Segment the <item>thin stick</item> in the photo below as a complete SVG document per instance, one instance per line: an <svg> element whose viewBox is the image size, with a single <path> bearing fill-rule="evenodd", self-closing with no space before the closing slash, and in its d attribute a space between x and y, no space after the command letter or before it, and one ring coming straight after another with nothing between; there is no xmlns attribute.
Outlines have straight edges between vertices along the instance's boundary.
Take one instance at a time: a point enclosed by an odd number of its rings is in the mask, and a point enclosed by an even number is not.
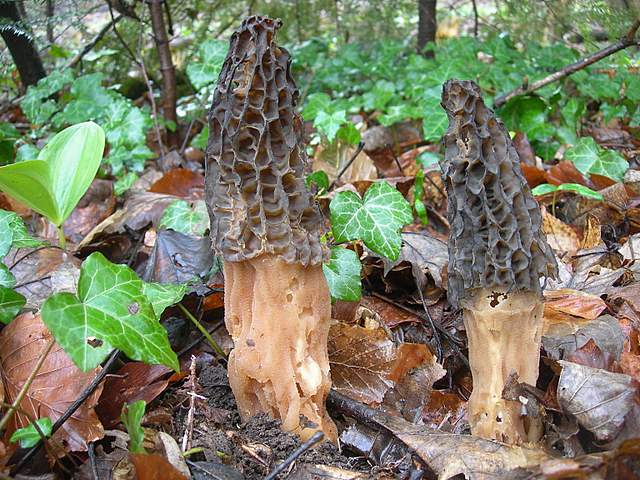
<svg viewBox="0 0 640 480"><path fill-rule="evenodd" d="M191 357L189 383L190 392L189 407L186 423L185 430L182 441L182 449L183 453L191 449L195 403L196 389L196 358L193 354Z"/></svg>
<svg viewBox="0 0 640 480"><path fill-rule="evenodd" d="M35 365L29 376L11 405L0 421L0 431L4 430L6 425L13 415L27 393L40 369L55 343L55 339L53 337L48 340Z"/></svg>
<svg viewBox="0 0 640 480"><path fill-rule="evenodd" d="M324 438L324 433L321 431L317 431L316 433L293 452L267 476L264 480L273 480L279 474L285 471L287 467L313 446Z"/></svg>
<svg viewBox="0 0 640 480"><path fill-rule="evenodd" d="M330 185L328 190L330 191L334 188L336 183L342 176L346 171L352 164L360 153L361 153L365 146L364 142L359 142L358 146L355 152L347 163L343 167L339 172L334 181Z"/></svg>
<svg viewBox="0 0 640 480"><path fill-rule="evenodd" d="M222 349L215 341L201 323L180 303L178 303L177 306L198 329L205 337L215 352L223 358L226 359L227 357Z"/></svg>
<svg viewBox="0 0 640 480"><path fill-rule="evenodd" d="M478 12L476 0L471 0L473 9L474 17L474 37L478 38Z"/></svg>
<svg viewBox="0 0 640 480"><path fill-rule="evenodd" d="M634 45L640 45L640 42L636 42L634 37L640 25L640 19L636 19L629 30L624 36L614 43L572 64L566 66L542 79L527 85L523 85L507 93L496 98L493 104L494 108L498 108L517 96L528 94L545 86L568 76L602 59L628 47Z"/></svg>

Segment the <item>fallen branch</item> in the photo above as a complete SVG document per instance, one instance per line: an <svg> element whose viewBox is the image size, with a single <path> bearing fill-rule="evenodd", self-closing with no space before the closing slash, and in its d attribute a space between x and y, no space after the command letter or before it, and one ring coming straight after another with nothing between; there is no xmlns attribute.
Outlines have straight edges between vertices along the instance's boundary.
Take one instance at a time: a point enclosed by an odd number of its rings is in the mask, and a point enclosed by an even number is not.
<svg viewBox="0 0 640 480"><path fill-rule="evenodd" d="M635 20L628 32L624 36L614 43L572 64L566 66L542 79L530 84L524 84L517 88L505 94L498 97L494 100L493 107L497 108L503 105L515 97L530 93L552 83L568 76L598 61L619 51L634 45L640 45L635 39L636 32L640 26L640 18Z"/></svg>
<svg viewBox="0 0 640 480"><path fill-rule="evenodd" d="M88 53L92 50L99 41L105 36L108 31L124 17L123 15L119 15L118 17L113 17L111 21L105 25L87 45L77 54L76 54L66 66L66 68L72 68L76 66L84 57Z"/></svg>

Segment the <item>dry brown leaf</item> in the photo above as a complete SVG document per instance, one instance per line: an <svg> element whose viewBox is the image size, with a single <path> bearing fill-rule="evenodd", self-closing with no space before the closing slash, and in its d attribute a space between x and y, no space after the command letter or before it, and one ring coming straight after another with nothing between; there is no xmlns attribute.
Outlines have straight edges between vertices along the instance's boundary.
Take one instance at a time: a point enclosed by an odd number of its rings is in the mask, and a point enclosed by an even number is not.
<svg viewBox="0 0 640 480"><path fill-rule="evenodd" d="M72 242L77 243L81 241L93 228L112 214L116 205L116 199L113 192L113 182L108 180L99 179L95 179L92 183L87 191L69 217L64 223L63 227L66 235Z"/></svg>
<svg viewBox="0 0 640 480"><path fill-rule="evenodd" d="M553 185L561 185L565 183L571 183L580 184L586 186L590 186L580 171L578 171L573 163L569 161L562 161L551 167L546 173L547 182Z"/></svg>
<svg viewBox="0 0 640 480"><path fill-rule="evenodd" d="M381 403L386 392L408 371L424 362L427 356L426 346L419 344L405 344L398 348L382 328L371 329L342 323L333 323L330 330L328 347L333 386L340 393L367 404Z"/></svg>
<svg viewBox="0 0 640 480"><path fill-rule="evenodd" d="M577 252L579 245L579 241L578 236L572 228L546 211L546 209L542 209L543 215L542 229L546 236L549 244L560 256L567 255L573 255Z"/></svg>
<svg viewBox="0 0 640 480"><path fill-rule="evenodd" d="M640 383L640 356L627 352L623 352L621 356L620 364L620 368L624 374L631 376L635 380Z"/></svg>
<svg viewBox="0 0 640 480"><path fill-rule="evenodd" d="M181 473L170 463L162 456L158 454L130 454L129 459L135 465L136 477L137 480L156 480L160 479L167 480L187 480L187 477Z"/></svg>
<svg viewBox="0 0 640 480"><path fill-rule="evenodd" d="M444 432L455 433L460 433L461 428L458 425L460 421L466 414L466 402L459 395L449 392L434 390L431 394L429 401L425 407L422 418L425 426Z"/></svg>
<svg viewBox="0 0 640 480"><path fill-rule="evenodd" d="M561 289L559 290L548 290L544 292L545 301L544 312L545 318L562 317L558 314L565 314L576 317L592 320L598 317L607 307L606 303L598 296L575 290L569 289Z"/></svg>
<svg viewBox="0 0 640 480"><path fill-rule="evenodd" d="M149 192L172 195L193 200L204 198L204 175L184 168L175 168L167 172L161 179L157 181L149 188Z"/></svg>
<svg viewBox="0 0 640 480"><path fill-rule="evenodd" d="M376 313L377 313L382 322L391 328L404 323L422 323L422 319L416 315L401 309L379 298L371 296L363 296L359 305L366 307Z"/></svg>
<svg viewBox="0 0 640 480"><path fill-rule="evenodd" d="M587 249L596 247L602 244L601 230L601 226L600 222L597 217L592 215L588 215L585 229L580 246L580 249Z"/></svg>
<svg viewBox="0 0 640 480"><path fill-rule="evenodd" d="M524 176L530 188L534 188L536 186L546 182L546 178L544 170L537 168L537 167L520 162L521 169Z"/></svg>
<svg viewBox="0 0 640 480"><path fill-rule="evenodd" d="M54 423L80 395L99 372L99 368L85 373L77 368L59 345L55 344L43 364L19 407L33 418L50 417ZM51 335L42 322L39 315L24 313L16 318L0 332L0 360L7 401L12 402L30 374ZM69 451L83 451L87 449L87 443L102 438L104 434L103 428L94 411L95 406L102 391L101 384L52 437L62 442ZM30 420L21 413L17 411L7 430L7 436L18 428L29 425Z"/></svg>

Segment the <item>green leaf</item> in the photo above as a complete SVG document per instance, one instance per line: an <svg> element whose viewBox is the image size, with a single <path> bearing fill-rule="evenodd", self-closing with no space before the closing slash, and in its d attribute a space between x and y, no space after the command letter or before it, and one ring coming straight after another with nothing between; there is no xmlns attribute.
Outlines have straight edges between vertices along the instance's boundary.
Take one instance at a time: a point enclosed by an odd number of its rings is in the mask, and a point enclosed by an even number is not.
<svg viewBox="0 0 640 480"><path fill-rule="evenodd" d="M129 358L152 364L164 364L178 371L179 365L175 352L171 350L166 331L158 321L156 310L162 310L166 301L156 287L147 287L128 266L112 264L101 254L96 252L90 255L81 266L77 296L69 293L60 293L53 295L46 300L41 311L42 319L62 347L80 369L87 371L96 367L114 347L122 350ZM152 292L153 302L146 296L145 289Z"/></svg>
<svg viewBox="0 0 640 480"><path fill-rule="evenodd" d="M426 168L435 165L439 164L440 160L440 155L434 152L424 151L418 155L416 159L419 164Z"/></svg>
<svg viewBox="0 0 640 480"><path fill-rule="evenodd" d="M38 247L47 243L34 238L29 234L22 219L17 213L0 209L0 258L5 256L11 246L18 248L25 248Z"/></svg>
<svg viewBox="0 0 640 480"><path fill-rule="evenodd" d="M141 424L145 411L146 403L143 399L138 401L124 405L123 406L121 414L121 420L126 428L130 438L129 447L129 451L134 454L145 454L146 452L143 446L144 436L144 431Z"/></svg>
<svg viewBox="0 0 640 480"><path fill-rule="evenodd" d="M100 164L105 141L103 130L96 123L88 122L70 127L55 135L41 151L37 159L0 167L0 189L45 216L59 227L70 214L93 180Z"/></svg>
<svg viewBox="0 0 640 480"><path fill-rule="evenodd" d="M440 87L428 89L423 93L424 101L424 111L422 119L423 127L423 134L426 141L438 141L446 131L448 123L448 118L445 112L440 105L440 95L441 97Z"/></svg>
<svg viewBox="0 0 640 480"><path fill-rule="evenodd" d="M20 448L30 448L36 445L40 441L41 437L33 423L32 423L27 426L16 430L10 438L10 442L13 443L20 442ZM53 423L49 417L38 418L35 422L40 430L47 438L51 436Z"/></svg>
<svg viewBox="0 0 640 480"><path fill-rule="evenodd" d="M128 172L123 176L117 179L114 185L114 193L117 197L121 195L131 188L138 178L137 174L133 172Z"/></svg>
<svg viewBox="0 0 640 480"><path fill-rule="evenodd" d="M188 235L192 235L202 237L209 228L209 217L204 200L198 200L194 202L193 207L187 202L183 200L176 200L167 206L159 222L159 228L171 229Z"/></svg>
<svg viewBox="0 0 640 480"><path fill-rule="evenodd" d="M337 133L337 137L341 140L352 145L355 145L359 143L361 139L361 136L359 131L356 127L351 121L348 121L340 127Z"/></svg>
<svg viewBox="0 0 640 480"><path fill-rule="evenodd" d="M4 287L0 287L0 322L7 324L12 321L26 303L25 297L11 289Z"/></svg>
<svg viewBox="0 0 640 480"><path fill-rule="evenodd" d="M305 185L308 189L314 183L317 185L319 193L323 191L327 191L329 188L329 180L328 176L326 172L322 170L318 170L306 176L305 181Z"/></svg>
<svg viewBox="0 0 640 480"><path fill-rule="evenodd" d="M327 112L331 112L331 99L328 94L322 93L313 93L307 97L304 108L302 113L305 120L310 121L315 119L318 114L322 111Z"/></svg>
<svg viewBox="0 0 640 480"><path fill-rule="evenodd" d="M25 143L17 149L16 154L15 162L20 162L24 161L37 159L39 154L39 150L34 146L28 143Z"/></svg>
<svg viewBox="0 0 640 480"><path fill-rule="evenodd" d="M217 81L228 50L228 42L220 40L207 40L200 45L198 51L199 61L192 61L187 64L186 72L189 80L196 89L199 90L212 83Z"/></svg>
<svg viewBox="0 0 640 480"><path fill-rule="evenodd" d="M16 285L16 281L14 275L10 272L8 268L4 263L0 263L0 288L12 288Z"/></svg>
<svg viewBox="0 0 640 480"><path fill-rule="evenodd" d="M428 218L426 208L423 201L425 196L424 183L424 170L419 169L415 175L413 192L414 194L414 200L413 205L414 209L420 220L423 225L428 225Z"/></svg>
<svg viewBox="0 0 640 480"><path fill-rule="evenodd" d="M343 124L347 122L345 110L339 110L333 113L328 113L324 111L320 111L316 116L314 122L314 126L320 133L324 134L329 142L333 142L336 137L338 131Z"/></svg>
<svg viewBox="0 0 640 480"><path fill-rule="evenodd" d="M518 97L508 102L499 112L506 126L511 130L525 132L530 140L544 140L553 135L554 129L547 119L549 109L545 101L537 97Z"/></svg>
<svg viewBox="0 0 640 480"><path fill-rule="evenodd" d="M209 127L205 126L192 140L191 145L194 147L204 151L207 148L209 132Z"/></svg>
<svg viewBox="0 0 640 480"><path fill-rule="evenodd" d="M186 284L164 284L143 282L143 292L151 303L157 319L159 319L166 308L181 301L186 292L187 286Z"/></svg>
<svg viewBox="0 0 640 480"><path fill-rule="evenodd" d="M332 300L356 301L360 299L361 295L361 264L357 255L354 251L340 247L332 247L330 260L329 264L323 264L323 270L330 292Z"/></svg>
<svg viewBox="0 0 640 480"><path fill-rule="evenodd" d="M403 225L413 222L413 218L411 206L398 191L386 182L382 181L374 184L366 192L363 200L353 191L339 192L330 203L332 229L336 243L354 240L362 240L366 246L376 253L392 260L397 259L401 246L401 238L400 231Z"/></svg>
<svg viewBox="0 0 640 480"><path fill-rule="evenodd" d="M579 184L570 183L566 183L558 186L549 184L541 184L532 189L532 194L536 196L542 195L558 191L571 191L588 198L601 201L604 199L601 194L589 188Z"/></svg>
<svg viewBox="0 0 640 480"><path fill-rule="evenodd" d="M619 182L622 181L625 173L629 167L628 162L617 152L613 150L606 150L601 148L592 137L582 137L575 146L572 147L565 152L565 158L571 161L580 172L584 174L596 174L605 176Z"/></svg>

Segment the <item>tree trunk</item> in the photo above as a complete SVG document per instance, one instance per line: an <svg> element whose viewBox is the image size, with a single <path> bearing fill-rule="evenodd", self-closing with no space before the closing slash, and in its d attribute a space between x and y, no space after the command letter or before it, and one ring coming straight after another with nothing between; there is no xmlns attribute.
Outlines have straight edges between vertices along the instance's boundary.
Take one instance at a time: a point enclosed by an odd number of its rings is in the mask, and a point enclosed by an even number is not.
<svg viewBox="0 0 640 480"><path fill-rule="evenodd" d="M418 0L419 17L418 26L418 36L417 47L419 53L423 53L426 58L433 58L434 55L434 51L423 52L423 50L429 42L435 42L437 26L436 15L436 6L437 0Z"/></svg>
<svg viewBox="0 0 640 480"><path fill-rule="evenodd" d="M37 50L33 44L31 35L24 31L24 23L19 13L15 0L0 0L0 17L8 19L14 24L14 28L6 28L0 29L0 34L5 42L9 50L20 75L22 85L26 89L27 86L35 84L40 79L46 76L42 61Z"/></svg>
<svg viewBox="0 0 640 480"><path fill-rule="evenodd" d="M176 78L175 69L172 60L168 36L163 14L162 0L150 0L149 3L154 38L159 56L163 85L162 91L163 103L163 113L164 119L168 122L172 122L175 127L173 131L166 129L166 140L169 148L178 148L177 118L176 107L177 98L176 89Z"/></svg>

